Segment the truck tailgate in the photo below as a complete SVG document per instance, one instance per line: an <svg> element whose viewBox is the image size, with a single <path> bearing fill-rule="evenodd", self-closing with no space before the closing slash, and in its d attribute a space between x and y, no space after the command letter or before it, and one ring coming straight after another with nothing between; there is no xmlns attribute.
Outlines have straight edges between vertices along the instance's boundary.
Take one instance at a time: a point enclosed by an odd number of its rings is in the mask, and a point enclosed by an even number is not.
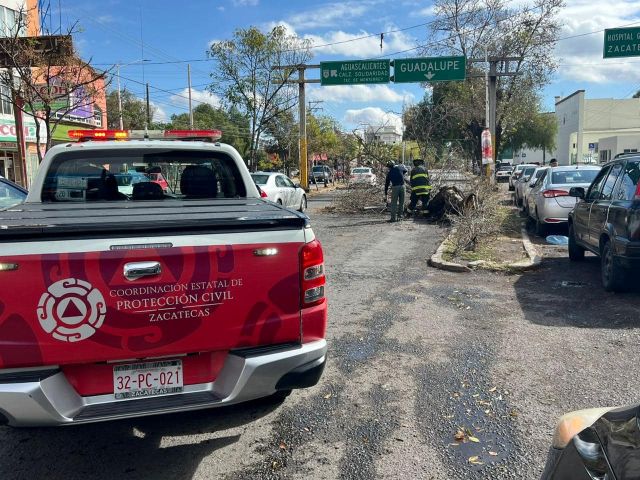
<svg viewBox="0 0 640 480"><path fill-rule="evenodd" d="M300 226L300 217L293 223L282 222L287 218L293 222L289 211L267 215L253 215L271 223L269 228L250 229L245 210L241 229L219 230L220 220L199 222L197 229L210 228L209 232L147 236L116 236L111 232L112 238L55 238L71 234L52 222L52 240L0 242L0 368L74 364L169 356L301 341L299 252L305 241L305 231ZM233 218L225 218L225 225L233 223ZM16 227L20 234L29 227Z"/></svg>

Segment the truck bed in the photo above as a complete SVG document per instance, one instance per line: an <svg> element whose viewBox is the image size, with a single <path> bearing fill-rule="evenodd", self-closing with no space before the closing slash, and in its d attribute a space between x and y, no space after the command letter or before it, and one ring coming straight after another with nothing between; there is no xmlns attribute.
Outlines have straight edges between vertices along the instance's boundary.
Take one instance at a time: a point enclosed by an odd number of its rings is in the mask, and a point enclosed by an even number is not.
<svg viewBox="0 0 640 480"><path fill-rule="evenodd" d="M302 228L306 223L306 216L258 199L249 198L245 199L218 199L175 201L120 202L24 204L0 212L0 242L74 237L117 236L124 233L128 236L168 233L192 233L210 231L239 231L256 228L264 229L279 229Z"/></svg>

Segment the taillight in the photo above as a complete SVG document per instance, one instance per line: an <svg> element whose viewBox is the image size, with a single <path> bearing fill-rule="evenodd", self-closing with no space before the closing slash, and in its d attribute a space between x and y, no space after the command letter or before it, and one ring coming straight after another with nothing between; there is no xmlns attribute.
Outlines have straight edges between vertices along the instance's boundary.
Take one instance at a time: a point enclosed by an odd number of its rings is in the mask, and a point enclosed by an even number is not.
<svg viewBox="0 0 640 480"><path fill-rule="evenodd" d="M638 181L635 192L634 199L636 200L640 200L640 181Z"/></svg>
<svg viewBox="0 0 640 480"><path fill-rule="evenodd" d="M552 198L565 196L569 196L569 192L565 190L561 190L551 189L550 190L546 190L542 192L542 195L546 198Z"/></svg>
<svg viewBox="0 0 640 480"><path fill-rule="evenodd" d="M303 246L300 254L301 276L301 303L302 307L308 307L325 302L325 285L326 281L324 269L322 246L319 241L313 240Z"/></svg>
<svg viewBox="0 0 640 480"><path fill-rule="evenodd" d="M266 192L262 190L261 189L260 194L261 198L268 198L268 196Z"/></svg>

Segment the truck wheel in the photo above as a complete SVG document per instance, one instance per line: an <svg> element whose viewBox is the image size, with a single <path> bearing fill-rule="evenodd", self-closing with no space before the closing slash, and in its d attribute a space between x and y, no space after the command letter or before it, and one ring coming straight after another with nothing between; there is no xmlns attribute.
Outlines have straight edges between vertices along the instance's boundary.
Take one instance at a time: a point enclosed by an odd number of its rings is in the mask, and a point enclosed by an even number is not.
<svg viewBox="0 0 640 480"><path fill-rule="evenodd" d="M607 241L602 249L601 260L601 269L602 283L605 290L611 292L619 292L624 290L626 273L624 269L615 262L615 258L613 254L613 249L610 241Z"/></svg>
<svg viewBox="0 0 640 480"><path fill-rule="evenodd" d="M301 201L300 206L298 210L299 212L303 212L306 210L307 206L307 200L305 195L303 195Z"/></svg>
<svg viewBox="0 0 640 480"><path fill-rule="evenodd" d="M568 243L568 247L569 259L572 261L580 261L584 260L585 256L585 249L578 245L576 241L574 227L572 223L569 227Z"/></svg>

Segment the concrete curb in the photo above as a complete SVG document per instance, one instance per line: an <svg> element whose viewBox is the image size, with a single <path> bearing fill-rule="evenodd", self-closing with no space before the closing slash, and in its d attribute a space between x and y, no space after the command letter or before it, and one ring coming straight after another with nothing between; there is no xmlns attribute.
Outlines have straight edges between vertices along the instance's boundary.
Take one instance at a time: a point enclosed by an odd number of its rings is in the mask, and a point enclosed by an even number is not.
<svg viewBox="0 0 640 480"><path fill-rule="evenodd" d="M446 261L442 257L445 249L445 245L450 236L456 232L454 228L445 239L441 243L437 250L429 259L428 264L433 267L443 270L454 272L470 272L473 270L468 265L494 271L506 271L518 272L530 270L537 268L542 263L542 256L537 250L531 241L524 225L521 229L523 247L527 255L527 260L506 264L499 265L484 261L471 262L467 265Z"/></svg>
<svg viewBox="0 0 640 480"><path fill-rule="evenodd" d="M454 234L457 230L453 229L442 242L434 254L429 258L428 264L433 267L443 270L454 272L471 272L472 270L468 267L464 265L453 262L444 261L442 257L445 249L445 245L450 236Z"/></svg>
<svg viewBox="0 0 640 480"><path fill-rule="evenodd" d="M531 241L525 226L522 226L521 230L523 246L529 259L522 262L517 262L509 265L509 268L516 270L524 271L536 268L541 264L543 258Z"/></svg>

